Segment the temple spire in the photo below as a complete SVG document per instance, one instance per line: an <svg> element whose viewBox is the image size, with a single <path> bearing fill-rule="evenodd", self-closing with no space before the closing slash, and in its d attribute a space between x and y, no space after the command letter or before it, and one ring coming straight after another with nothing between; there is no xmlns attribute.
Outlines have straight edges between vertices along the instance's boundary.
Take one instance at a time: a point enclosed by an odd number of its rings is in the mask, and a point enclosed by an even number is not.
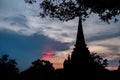
<svg viewBox="0 0 120 80"><path fill-rule="evenodd" d="M86 47L84 35L82 25L82 21L80 16L79 18L78 26L77 33L76 42L75 47L77 48L81 46Z"/></svg>
<svg viewBox="0 0 120 80"><path fill-rule="evenodd" d="M76 38L76 42L75 47L73 51L71 56L71 60L72 62L77 64L78 65L79 64L84 65L84 64L88 64L91 59L90 53L86 45L84 35L82 25L82 21L80 16L79 18L78 29ZM82 63L83 64L81 64L81 63Z"/></svg>

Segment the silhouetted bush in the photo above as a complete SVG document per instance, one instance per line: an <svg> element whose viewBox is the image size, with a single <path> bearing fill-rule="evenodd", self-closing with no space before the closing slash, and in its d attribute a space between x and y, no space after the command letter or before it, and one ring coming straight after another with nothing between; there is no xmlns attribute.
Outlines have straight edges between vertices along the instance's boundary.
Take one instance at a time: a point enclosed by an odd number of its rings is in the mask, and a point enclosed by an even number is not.
<svg viewBox="0 0 120 80"><path fill-rule="evenodd" d="M50 64L50 62L46 60L41 60L39 59L37 60L33 62L32 61L32 66L28 69L22 72L21 71L20 78L22 80L54 80L55 76L54 71L55 70L52 64L51 62Z"/></svg>
<svg viewBox="0 0 120 80"><path fill-rule="evenodd" d="M16 80L18 77L19 70L16 66L17 64L15 60L13 59L9 59L9 56L6 54L2 55L2 57L0 59L0 80Z"/></svg>

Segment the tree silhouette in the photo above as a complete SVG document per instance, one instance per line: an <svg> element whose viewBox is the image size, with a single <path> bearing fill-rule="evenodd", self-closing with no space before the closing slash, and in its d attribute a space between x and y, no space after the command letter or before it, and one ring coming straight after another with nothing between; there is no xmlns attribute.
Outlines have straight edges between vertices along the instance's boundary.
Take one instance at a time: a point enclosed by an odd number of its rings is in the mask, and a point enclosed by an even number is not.
<svg viewBox="0 0 120 80"><path fill-rule="evenodd" d="M103 59L100 55L97 55L97 53L92 53L91 56L93 59L95 64L96 63L98 65L102 66L104 68L108 66L108 60L107 59Z"/></svg>
<svg viewBox="0 0 120 80"><path fill-rule="evenodd" d="M16 66L17 64L15 60L13 59L9 59L9 56L6 54L2 55L2 57L0 59L0 79L3 80L16 80L18 77L19 70Z"/></svg>
<svg viewBox="0 0 120 80"><path fill-rule="evenodd" d="M32 61L32 66L26 70L20 73L20 80L54 80L55 78L54 70L55 70L53 66L52 67L52 63L50 63L50 62L46 60L41 60L39 59L37 60L33 62Z"/></svg>

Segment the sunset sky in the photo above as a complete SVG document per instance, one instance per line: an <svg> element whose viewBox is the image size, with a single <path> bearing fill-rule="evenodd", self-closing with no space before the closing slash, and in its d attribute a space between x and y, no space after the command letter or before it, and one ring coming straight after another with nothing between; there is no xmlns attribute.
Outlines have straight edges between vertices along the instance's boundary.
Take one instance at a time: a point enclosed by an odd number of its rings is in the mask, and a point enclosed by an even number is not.
<svg viewBox="0 0 120 80"><path fill-rule="evenodd" d="M38 3L32 5L28 4L25 3L24 0L0 0L0 55L4 54L8 54L11 58L15 59L18 64L18 66L21 71L26 69L30 66L32 62L38 59L46 59L51 61L55 67L55 68L59 68L62 67L62 64L69 54L71 54L72 50L74 47L76 36L78 22L78 18L71 20L67 22L62 22L56 19L45 18L43 19L39 17L39 7ZM119 65L120 53L120 21L116 23L111 22L111 24L108 24L101 21L97 16L98 15L92 14L84 23L83 21L83 26L86 43L88 47L91 52L95 52L99 54L104 58L108 59L110 68L114 68Z"/></svg>

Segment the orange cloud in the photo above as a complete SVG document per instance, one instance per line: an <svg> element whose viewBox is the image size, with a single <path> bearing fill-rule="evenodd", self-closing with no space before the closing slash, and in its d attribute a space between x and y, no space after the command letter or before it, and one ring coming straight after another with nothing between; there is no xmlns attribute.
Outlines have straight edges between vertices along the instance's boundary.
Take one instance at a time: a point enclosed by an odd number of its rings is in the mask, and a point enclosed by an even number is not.
<svg viewBox="0 0 120 80"><path fill-rule="evenodd" d="M106 69L111 70L117 70L118 68L118 66L109 66L107 67L106 68Z"/></svg>

